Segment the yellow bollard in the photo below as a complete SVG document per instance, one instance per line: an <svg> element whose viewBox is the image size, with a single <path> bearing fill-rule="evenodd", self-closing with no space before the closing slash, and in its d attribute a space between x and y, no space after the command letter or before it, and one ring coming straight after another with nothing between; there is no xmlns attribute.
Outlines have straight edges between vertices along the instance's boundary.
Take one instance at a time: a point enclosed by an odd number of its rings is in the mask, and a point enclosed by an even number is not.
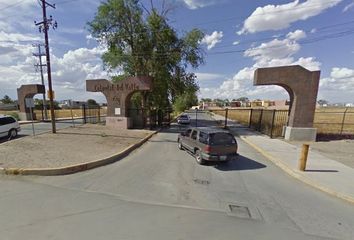
<svg viewBox="0 0 354 240"><path fill-rule="evenodd" d="M303 144L302 149L301 156L299 162L299 167L300 171L305 171L306 167L307 160L308 156L309 148L309 144Z"/></svg>

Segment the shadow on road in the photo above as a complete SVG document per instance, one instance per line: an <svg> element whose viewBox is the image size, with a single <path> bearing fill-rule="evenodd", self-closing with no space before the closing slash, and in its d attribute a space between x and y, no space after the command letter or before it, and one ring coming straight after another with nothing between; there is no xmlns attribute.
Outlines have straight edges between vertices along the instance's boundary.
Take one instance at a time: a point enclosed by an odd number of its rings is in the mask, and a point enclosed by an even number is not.
<svg viewBox="0 0 354 240"><path fill-rule="evenodd" d="M257 169L266 168L266 165L260 163L256 161L240 155L237 160L227 162L223 163L216 163L215 168L221 171L234 171L249 170L253 170Z"/></svg>
<svg viewBox="0 0 354 240"><path fill-rule="evenodd" d="M28 136L26 135L18 135L17 137L10 140L7 138L9 137L6 137L0 138L0 144L7 142L11 142L9 141L13 140L17 139Z"/></svg>

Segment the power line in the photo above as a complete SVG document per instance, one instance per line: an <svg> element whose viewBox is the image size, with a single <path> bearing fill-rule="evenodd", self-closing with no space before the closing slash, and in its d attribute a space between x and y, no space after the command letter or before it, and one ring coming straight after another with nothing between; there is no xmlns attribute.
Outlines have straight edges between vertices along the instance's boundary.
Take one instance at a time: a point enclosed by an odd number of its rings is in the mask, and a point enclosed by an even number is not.
<svg viewBox="0 0 354 240"><path fill-rule="evenodd" d="M2 8L0 8L0 11L13 7L14 7L22 3L23 2L27 0L22 0L18 2L7 6Z"/></svg>
<svg viewBox="0 0 354 240"><path fill-rule="evenodd" d="M232 47L236 47L240 45L243 45L251 43L255 43L264 41L277 39L283 37L285 37L289 34L287 33L285 34L281 34L276 36L260 38L253 39L245 41L240 41L237 45L233 45L227 44L215 46L214 49L225 48ZM354 23L354 19L349 21L336 24L328 25L317 28L314 28L302 29L305 33L309 33L314 29L316 29L316 32L312 34L317 34L320 32L333 31L333 28L350 24L352 24Z"/></svg>

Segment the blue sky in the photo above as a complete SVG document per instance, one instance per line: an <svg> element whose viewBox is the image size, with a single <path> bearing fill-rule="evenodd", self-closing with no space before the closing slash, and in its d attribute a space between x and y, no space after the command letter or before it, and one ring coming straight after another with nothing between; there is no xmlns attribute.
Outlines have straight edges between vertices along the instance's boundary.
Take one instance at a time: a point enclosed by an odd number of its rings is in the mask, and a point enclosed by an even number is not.
<svg viewBox="0 0 354 240"><path fill-rule="evenodd" d="M197 69L190 69L197 74L200 87L199 97L203 97L232 99L244 96L254 99L288 99L285 90L277 86L253 87L253 73L256 68L299 64L310 70L321 70L320 90L318 98L336 102L354 102L354 0L309 0L305 1L277 0L268 1L262 0L245 1L241 0L172 0L168 1L174 8L169 17L171 25L181 34L195 27L202 29L206 34L203 44L206 63ZM91 38L85 24L93 18L100 1L92 0L57 0L50 3L56 3L56 10L48 8L48 12L58 23L58 28L50 31L50 41L54 88L57 99L67 99L84 100L94 98L101 102L105 101L102 94L85 92L85 79L110 77L103 69L100 55L104 52L104 48ZM16 99L16 90L21 84L40 83L40 78L33 65L38 61L32 56L33 43L43 42L43 36L34 25L34 20L41 21L41 8L36 0L0 0L0 96L7 94ZM163 2L154 0L154 5L159 8ZM149 7L151 1L141 1Z"/></svg>

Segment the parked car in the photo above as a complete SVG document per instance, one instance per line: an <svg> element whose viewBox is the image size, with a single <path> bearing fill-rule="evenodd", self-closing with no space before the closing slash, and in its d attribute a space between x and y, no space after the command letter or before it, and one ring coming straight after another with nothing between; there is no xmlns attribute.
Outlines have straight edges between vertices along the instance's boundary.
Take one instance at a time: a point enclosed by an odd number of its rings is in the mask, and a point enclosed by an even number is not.
<svg viewBox="0 0 354 240"><path fill-rule="evenodd" d="M183 150L184 149L194 154L196 160L199 164L203 164L207 161L228 161L237 159L238 153L238 146L237 142L235 138L232 134L225 130L217 128L207 127L202 127L198 128L190 128L178 135L178 145L179 149Z"/></svg>
<svg viewBox="0 0 354 240"><path fill-rule="evenodd" d="M0 137L8 137L9 139L17 137L18 132L21 130L20 126L17 120L14 118L10 116L2 115L0 115Z"/></svg>
<svg viewBox="0 0 354 240"><path fill-rule="evenodd" d="M182 114L182 115L178 117L177 122L179 124L190 124L190 117L186 114Z"/></svg>

